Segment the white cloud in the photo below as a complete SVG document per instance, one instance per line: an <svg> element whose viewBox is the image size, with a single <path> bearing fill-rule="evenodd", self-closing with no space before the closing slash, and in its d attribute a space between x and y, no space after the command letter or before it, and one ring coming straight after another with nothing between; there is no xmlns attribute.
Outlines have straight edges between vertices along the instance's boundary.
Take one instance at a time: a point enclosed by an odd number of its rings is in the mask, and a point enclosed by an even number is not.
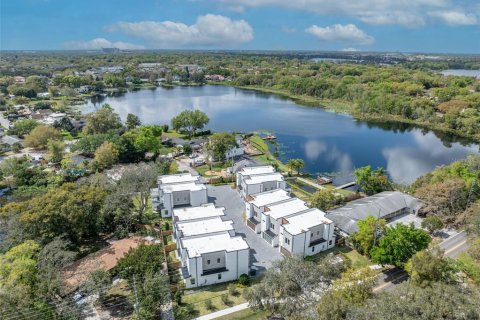
<svg viewBox="0 0 480 320"><path fill-rule="evenodd" d="M89 41L70 41L62 43L61 47L65 49L76 50L96 50L104 48L109 48L113 47L124 50L139 49L144 49L145 47L141 45L137 45L120 41L116 42L112 42L104 38L96 38Z"/></svg>
<svg viewBox="0 0 480 320"><path fill-rule="evenodd" d="M345 48L340 51L347 52L354 52L358 51L358 49L350 47L349 48Z"/></svg>
<svg viewBox="0 0 480 320"><path fill-rule="evenodd" d="M253 28L244 20L233 20L227 17L219 15L208 14L203 16L199 16L194 24L188 25L180 22L164 21L160 22L154 21L126 22L119 22L106 27L104 31L111 32L121 32L127 35L143 39L150 43L152 47L159 48L174 48L190 46L204 47L213 46L225 46L248 42L253 39Z"/></svg>
<svg viewBox="0 0 480 320"><path fill-rule="evenodd" d="M456 26L475 25L479 23L479 19L473 14L467 14L461 11L451 10L453 11L439 11L429 12L430 16L446 24L452 26Z"/></svg>
<svg viewBox="0 0 480 320"><path fill-rule="evenodd" d="M343 42L347 42L362 45L368 45L374 43L374 38L363 31L353 24L342 25L340 24L333 24L335 25L324 27L320 27L315 24L304 30L322 41Z"/></svg>
<svg viewBox="0 0 480 320"><path fill-rule="evenodd" d="M363 22L374 25L401 25L407 27L417 27L425 25L430 17L429 12L455 12L453 4L457 1L445 0L334 0L299 0L295 1L289 0L214 0L222 4L227 4L231 6L259 7L262 6L278 6L311 12L326 16L330 15L339 16L353 17ZM475 0L462 2L462 7L467 12L473 12L479 8L475 9ZM472 16L466 15L458 19L471 24L474 20ZM454 24L450 23L451 19L448 18L441 21L451 25L459 25L459 23Z"/></svg>

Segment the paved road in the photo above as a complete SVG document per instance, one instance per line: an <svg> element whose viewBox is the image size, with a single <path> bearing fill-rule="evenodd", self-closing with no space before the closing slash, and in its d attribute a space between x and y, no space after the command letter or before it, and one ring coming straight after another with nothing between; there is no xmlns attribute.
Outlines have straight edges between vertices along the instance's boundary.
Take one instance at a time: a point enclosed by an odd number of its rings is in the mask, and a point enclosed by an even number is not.
<svg viewBox="0 0 480 320"><path fill-rule="evenodd" d="M394 290L398 284L402 283L408 279L408 274L404 271L397 268L383 272L382 272L379 278L379 285L373 289L374 293L385 291L389 292ZM467 242L467 235L465 231L461 232L444 240L439 246L444 250L444 255L451 258L455 258L461 253L465 251L469 246Z"/></svg>
<svg viewBox="0 0 480 320"><path fill-rule="evenodd" d="M209 202L213 202L217 206L221 206L225 207L226 219L234 221L234 228L237 235L241 235L246 241L250 248L250 264L253 269L257 270L257 273L261 273L272 266L272 262L283 258L278 249L271 246L245 224L244 219L245 205L237 191L227 185L217 186L208 185L207 188L208 192Z"/></svg>

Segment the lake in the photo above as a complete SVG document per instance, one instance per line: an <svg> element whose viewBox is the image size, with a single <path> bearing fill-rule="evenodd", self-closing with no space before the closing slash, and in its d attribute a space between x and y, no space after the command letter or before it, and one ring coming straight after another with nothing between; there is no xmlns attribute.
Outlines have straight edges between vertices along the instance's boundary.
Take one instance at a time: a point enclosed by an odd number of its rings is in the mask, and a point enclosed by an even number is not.
<svg viewBox="0 0 480 320"><path fill-rule="evenodd" d="M461 76L474 77L480 79L480 70L476 70L460 69L449 69L441 72L440 73L446 76L452 75L453 76Z"/></svg>
<svg viewBox="0 0 480 320"><path fill-rule="evenodd" d="M479 154L479 146L467 140L409 125L378 123L358 121L347 115L333 113L320 108L306 107L295 104L292 100L269 94L223 86L205 85L207 86L179 86L172 88L145 89L104 97L99 100L90 100L81 108L82 112L92 112L105 103L110 104L124 120L129 112L138 115L144 124L169 124L171 119L183 110L197 108L209 115L210 121L207 128L217 131L227 131L244 132L259 131L270 132L277 136L279 158L283 161L293 158L304 158L306 166L304 170L312 174L334 173L335 183L347 182L352 179L352 171L360 166L384 167L395 182L402 183L410 183L420 176L440 165L447 164L473 153Z"/></svg>

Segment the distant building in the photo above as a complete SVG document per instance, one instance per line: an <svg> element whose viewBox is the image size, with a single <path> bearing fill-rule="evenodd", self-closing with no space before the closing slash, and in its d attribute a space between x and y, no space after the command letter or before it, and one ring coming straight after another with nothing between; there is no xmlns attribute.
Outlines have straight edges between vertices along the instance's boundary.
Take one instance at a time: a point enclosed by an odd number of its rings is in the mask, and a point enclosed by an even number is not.
<svg viewBox="0 0 480 320"><path fill-rule="evenodd" d="M14 79L15 83L18 84L25 84L26 79L24 78L26 77L20 76L15 76Z"/></svg>
<svg viewBox="0 0 480 320"><path fill-rule="evenodd" d="M334 222L343 235L349 235L359 230L357 222L364 219L369 215L378 218L384 219L388 222L395 218L404 215L416 215L422 206L421 201L407 194L397 191L385 191L372 196L352 201L342 207L329 211L325 216Z"/></svg>
<svg viewBox="0 0 480 320"><path fill-rule="evenodd" d="M121 51L119 48L113 47L111 48L102 48L102 52L105 53L117 53Z"/></svg>

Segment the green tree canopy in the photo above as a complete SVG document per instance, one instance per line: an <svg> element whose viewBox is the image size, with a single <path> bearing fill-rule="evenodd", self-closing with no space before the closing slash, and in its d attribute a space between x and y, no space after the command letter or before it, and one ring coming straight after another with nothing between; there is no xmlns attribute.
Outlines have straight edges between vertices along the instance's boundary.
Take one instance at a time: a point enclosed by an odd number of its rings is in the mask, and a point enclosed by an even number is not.
<svg viewBox="0 0 480 320"><path fill-rule="evenodd" d="M372 261L382 264L391 264L397 266L404 267L404 265L415 253L428 247L431 240L430 236L424 231L420 229L416 229L413 225L406 225L399 223L392 227L387 227L383 236L380 240L377 246L372 248L371 253Z"/></svg>
<svg viewBox="0 0 480 320"><path fill-rule="evenodd" d="M356 169L354 173L355 175L355 182L367 195L371 195L380 192L384 191L391 190L391 184L383 168L378 168L372 171L371 166L367 166Z"/></svg>
<svg viewBox="0 0 480 320"><path fill-rule="evenodd" d="M94 165L96 168L103 169L111 167L114 164L118 162L119 156L119 152L116 146L112 142L104 141L98 148L95 152Z"/></svg>
<svg viewBox="0 0 480 320"><path fill-rule="evenodd" d="M434 215L430 215L428 216L422 220L421 225L421 227L426 229L428 230L430 234L432 234L436 231L442 229L444 225L441 219L438 217Z"/></svg>
<svg viewBox="0 0 480 320"><path fill-rule="evenodd" d="M129 130L134 129L142 124L139 117L134 114L130 113L128 113L127 116L125 123L125 125Z"/></svg>
<svg viewBox="0 0 480 320"><path fill-rule="evenodd" d="M230 133L216 133L209 137L209 141L207 147L208 152L209 152L213 159L220 161L224 161L226 157L226 152L232 148L236 147L236 143L235 136Z"/></svg>
<svg viewBox="0 0 480 320"><path fill-rule="evenodd" d="M30 133L33 129L39 125L39 124L36 120L32 119L21 119L23 120L18 120L14 122L12 127L8 130L8 133L12 135L16 135L22 138Z"/></svg>
<svg viewBox="0 0 480 320"><path fill-rule="evenodd" d="M39 125L34 128L25 138L24 144L28 147L37 148L45 148L47 145L49 140L63 140L62 134L57 130L51 126Z"/></svg>
<svg viewBox="0 0 480 320"><path fill-rule="evenodd" d="M108 104L104 104L102 108L95 112L91 113L86 116L86 124L83 129L84 134L95 134L106 133L110 130L122 128L121 120L118 114L114 112L112 108Z"/></svg>
<svg viewBox="0 0 480 320"><path fill-rule="evenodd" d="M358 231L354 233L350 236L353 243L356 249L361 253L370 257L370 253L372 249L382 236L384 234L386 226L386 221L383 219L378 219L371 215L368 215L365 219L358 221Z"/></svg>
<svg viewBox="0 0 480 320"><path fill-rule="evenodd" d="M327 256L318 263L311 262L297 257L289 257L275 262L273 268L268 269L264 277L259 283L247 289L244 293L245 298L254 310L267 310L273 313L279 313L285 316L300 316L307 313L307 310L314 308L319 296L328 289L334 279L338 278L345 269L345 265L334 260L332 256Z"/></svg>
<svg viewBox="0 0 480 320"><path fill-rule="evenodd" d="M438 247L433 247L433 248L420 251L413 255L411 259L405 264L405 270L409 273L412 283L418 286L423 287L431 286L433 283L440 282L451 282L454 278L454 273L455 271L453 263L443 256L444 252Z"/></svg>
<svg viewBox="0 0 480 320"><path fill-rule="evenodd" d="M178 115L172 119L172 127L176 130L185 130L188 134L190 138L195 135L195 132L200 129L204 128L205 125L208 124L209 120L208 116L203 112L199 110L185 110Z"/></svg>
<svg viewBox="0 0 480 320"><path fill-rule="evenodd" d="M335 194L336 193L332 190L326 189L323 189L316 191L313 195L310 200L310 205L323 211L329 210L331 209L342 202L342 197Z"/></svg>

